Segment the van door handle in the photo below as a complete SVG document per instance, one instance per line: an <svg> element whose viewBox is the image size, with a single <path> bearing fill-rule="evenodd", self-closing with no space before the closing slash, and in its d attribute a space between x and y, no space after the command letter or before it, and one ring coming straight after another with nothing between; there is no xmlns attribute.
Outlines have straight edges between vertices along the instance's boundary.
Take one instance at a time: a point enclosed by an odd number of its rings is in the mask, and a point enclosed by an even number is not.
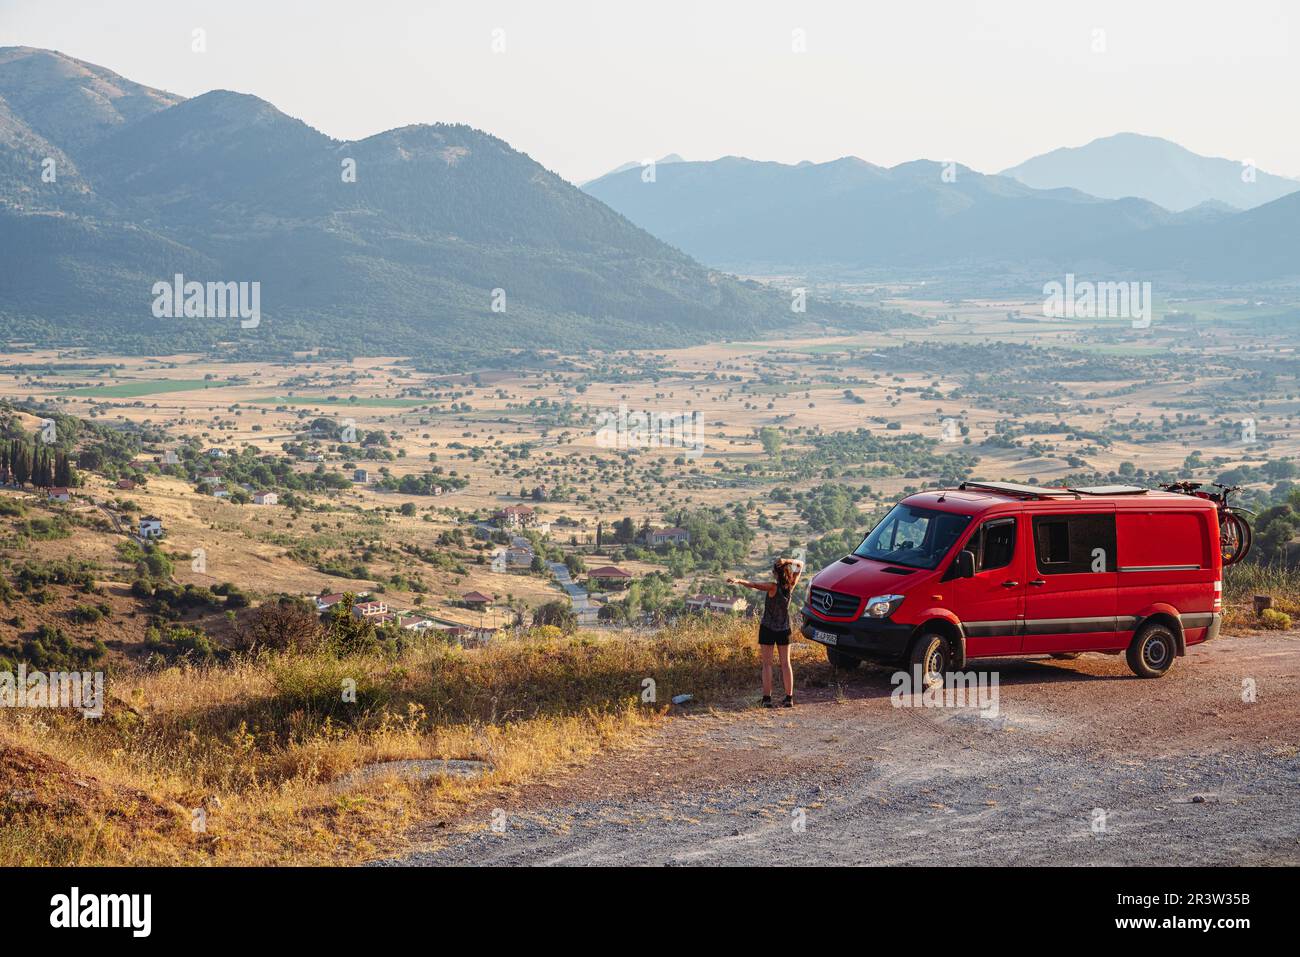
<svg viewBox="0 0 1300 957"><path fill-rule="evenodd" d="M1032 586L1042 586L1046 584L1046 580L1041 578L1033 580L1031 580L1028 584Z"/></svg>
<svg viewBox="0 0 1300 957"><path fill-rule="evenodd" d="M1018 587L1019 582L1014 580L1007 580L1002 582L1002 586L1006 588Z"/></svg>

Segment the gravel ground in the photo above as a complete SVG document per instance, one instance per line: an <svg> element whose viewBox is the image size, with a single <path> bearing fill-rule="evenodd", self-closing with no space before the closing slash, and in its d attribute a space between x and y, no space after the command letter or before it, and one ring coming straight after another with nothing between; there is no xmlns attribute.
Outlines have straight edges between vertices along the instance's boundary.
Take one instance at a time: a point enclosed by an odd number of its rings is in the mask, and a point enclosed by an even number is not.
<svg viewBox="0 0 1300 957"><path fill-rule="evenodd" d="M889 671L865 668L834 685L803 689L796 709L692 713L688 706L636 745L603 755L587 765L499 799L500 807L477 806L456 822L432 822L412 834L418 850L382 865L729 864L1062 864L1101 865L1300 864L1300 633L1227 637L1194 649L1161 680L1133 678L1121 657L1090 655L1073 661L1010 659L987 663L999 675L997 717L957 708L898 708L891 704ZM1256 702L1243 702L1243 678L1254 681Z"/></svg>

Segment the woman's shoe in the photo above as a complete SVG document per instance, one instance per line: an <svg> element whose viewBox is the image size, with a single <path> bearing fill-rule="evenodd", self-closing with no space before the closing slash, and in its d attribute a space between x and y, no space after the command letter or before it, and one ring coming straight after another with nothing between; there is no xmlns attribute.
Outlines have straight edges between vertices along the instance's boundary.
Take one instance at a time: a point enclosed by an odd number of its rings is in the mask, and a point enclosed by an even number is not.
<svg viewBox="0 0 1300 957"><path fill-rule="evenodd" d="M774 707L772 699L770 695L766 695L762 697L760 704L761 706L766 708L770 708Z"/></svg>
<svg viewBox="0 0 1300 957"><path fill-rule="evenodd" d="M789 708L794 708L794 700L792 695L786 695L782 703L782 707Z"/></svg>

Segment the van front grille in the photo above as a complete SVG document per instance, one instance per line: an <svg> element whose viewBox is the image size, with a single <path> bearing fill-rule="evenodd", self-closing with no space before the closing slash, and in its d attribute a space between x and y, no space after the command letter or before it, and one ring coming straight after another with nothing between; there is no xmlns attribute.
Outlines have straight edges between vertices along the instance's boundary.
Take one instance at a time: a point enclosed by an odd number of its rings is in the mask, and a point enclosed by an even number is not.
<svg viewBox="0 0 1300 957"><path fill-rule="evenodd" d="M861 601L859 597L818 587L811 587L808 604L811 609L819 614L829 617L847 618L856 616Z"/></svg>

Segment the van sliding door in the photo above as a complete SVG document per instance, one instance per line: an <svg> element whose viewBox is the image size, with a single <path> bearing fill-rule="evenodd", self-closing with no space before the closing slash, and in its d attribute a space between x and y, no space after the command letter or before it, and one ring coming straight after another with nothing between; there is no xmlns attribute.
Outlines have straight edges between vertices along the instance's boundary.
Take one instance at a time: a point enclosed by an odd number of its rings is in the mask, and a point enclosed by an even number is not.
<svg viewBox="0 0 1300 957"><path fill-rule="evenodd" d="M1115 513L1113 507L1080 511L1041 512L1032 516L1034 555L1030 565L1025 601L1025 631L1022 652L1026 654L1109 649L1117 647L1117 577Z"/></svg>

